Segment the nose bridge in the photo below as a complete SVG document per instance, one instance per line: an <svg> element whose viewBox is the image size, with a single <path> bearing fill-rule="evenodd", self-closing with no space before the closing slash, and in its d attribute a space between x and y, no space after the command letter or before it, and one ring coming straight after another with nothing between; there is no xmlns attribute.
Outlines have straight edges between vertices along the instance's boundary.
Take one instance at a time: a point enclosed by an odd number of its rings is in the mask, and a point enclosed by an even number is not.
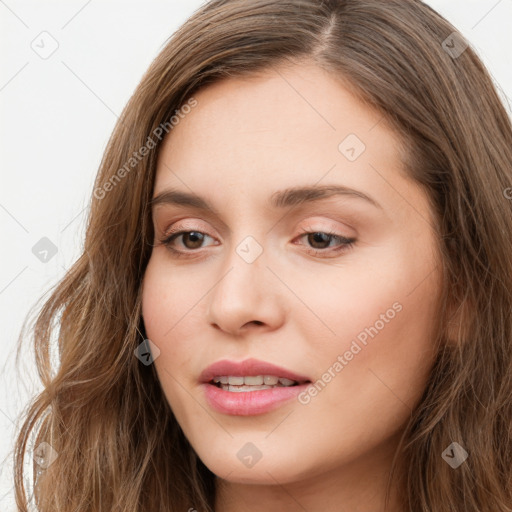
<svg viewBox="0 0 512 512"><path fill-rule="evenodd" d="M252 235L245 235L240 242L234 244L228 249L229 253L225 255L225 259L223 266L222 276L216 288L221 296L229 299L228 294L237 299L240 305L246 302L257 302L265 299L264 294L265 288L264 283L268 280L266 264L268 262L267 253L262 244Z"/></svg>
<svg viewBox="0 0 512 512"><path fill-rule="evenodd" d="M275 279L267 267L268 261L268 254L263 244L263 240L258 240L256 236L261 239L263 235L245 235L227 249L220 273L220 277L213 289L209 299L209 321L218 325L226 330L237 330L247 323L253 321L260 323L273 324L278 320L279 312L279 302L276 298L277 290L276 286L270 285L269 281Z"/></svg>

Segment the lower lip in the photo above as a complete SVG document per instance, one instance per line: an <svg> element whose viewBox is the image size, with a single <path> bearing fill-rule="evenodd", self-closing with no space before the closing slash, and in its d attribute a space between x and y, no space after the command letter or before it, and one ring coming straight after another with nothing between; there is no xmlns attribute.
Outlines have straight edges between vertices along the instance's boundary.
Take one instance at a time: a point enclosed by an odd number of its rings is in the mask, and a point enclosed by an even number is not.
<svg viewBox="0 0 512 512"><path fill-rule="evenodd" d="M264 390L237 392L226 391L210 383L204 383L203 386L207 401L210 407L221 413L233 415L245 416L261 414L274 410L288 401L296 397L309 386L310 383L286 387L285 386Z"/></svg>

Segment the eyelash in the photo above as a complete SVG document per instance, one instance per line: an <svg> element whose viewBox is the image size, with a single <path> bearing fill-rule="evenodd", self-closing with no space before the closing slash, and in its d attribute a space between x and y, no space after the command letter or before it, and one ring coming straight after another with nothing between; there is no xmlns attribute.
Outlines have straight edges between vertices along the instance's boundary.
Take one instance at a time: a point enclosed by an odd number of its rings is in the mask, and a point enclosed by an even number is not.
<svg viewBox="0 0 512 512"><path fill-rule="evenodd" d="M321 231L317 230L313 231L309 231L306 229L302 229L299 238L301 238L308 234L320 233L339 240L341 244L339 247L333 250L325 249L311 249L307 251L315 256L319 255L321 253L335 253L335 255L341 252L345 252L353 247L356 240L355 238L348 238L332 231ZM178 250L171 246L172 242L180 235L193 232L202 234L208 236L207 233L192 229L186 230L180 230L179 228L175 228L159 240L160 244L165 246L173 255L173 256L178 258L187 257L187 253L194 254L195 250L188 250L184 251Z"/></svg>

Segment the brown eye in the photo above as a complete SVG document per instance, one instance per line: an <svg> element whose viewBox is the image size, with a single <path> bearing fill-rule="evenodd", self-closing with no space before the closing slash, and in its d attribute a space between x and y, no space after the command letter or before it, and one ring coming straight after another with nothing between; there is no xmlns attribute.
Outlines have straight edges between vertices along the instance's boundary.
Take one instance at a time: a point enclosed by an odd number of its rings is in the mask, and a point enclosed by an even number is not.
<svg viewBox="0 0 512 512"><path fill-rule="evenodd" d="M325 255L327 257L337 256L340 253L351 249L356 241L356 238L347 238L334 232L328 231L324 232L320 231L312 231L302 230L302 234L298 239L306 238L310 253L317 256ZM330 245L330 241L334 241L336 245Z"/></svg>
<svg viewBox="0 0 512 512"><path fill-rule="evenodd" d="M205 240L205 237L212 238L208 235L199 231L189 231L181 230L179 231L175 230L160 241L162 245L166 246L170 251L176 255L184 255L188 252L193 253L193 251L202 248L202 244ZM176 241L180 237L182 238L181 249L175 247Z"/></svg>
<svg viewBox="0 0 512 512"><path fill-rule="evenodd" d="M307 239L313 248L318 249L326 249L329 245L330 240L333 236L326 233L320 232L314 232L316 233L311 233L307 235ZM327 246L323 246L324 243Z"/></svg>
<svg viewBox="0 0 512 512"><path fill-rule="evenodd" d="M204 234L199 232L193 231L187 232L181 232L183 244L186 248L191 249L199 249L204 238ZM187 241L187 239L190 243L190 246Z"/></svg>

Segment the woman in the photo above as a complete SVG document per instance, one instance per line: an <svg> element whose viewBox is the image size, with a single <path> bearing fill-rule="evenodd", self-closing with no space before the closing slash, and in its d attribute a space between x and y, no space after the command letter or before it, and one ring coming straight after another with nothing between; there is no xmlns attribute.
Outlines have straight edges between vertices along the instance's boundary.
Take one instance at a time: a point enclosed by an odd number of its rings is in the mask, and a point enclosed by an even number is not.
<svg viewBox="0 0 512 512"><path fill-rule="evenodd" d="M35 347L44 390L31 405L15 446L16 496L19 509L25 511L22 464L29 434L34 431L35 500L40 511L158 510L221 511L243 510L480 511L512 511L512 202L512 128L489 74L472 49L450 24L422 2L414 0L275 1L213 0L200 9L182 26L151 65L125 109L107 147L95 185L83 253L44 306L35 325ZM59 369L51 375L49 344L54 320L59 315Z"/></svg>

